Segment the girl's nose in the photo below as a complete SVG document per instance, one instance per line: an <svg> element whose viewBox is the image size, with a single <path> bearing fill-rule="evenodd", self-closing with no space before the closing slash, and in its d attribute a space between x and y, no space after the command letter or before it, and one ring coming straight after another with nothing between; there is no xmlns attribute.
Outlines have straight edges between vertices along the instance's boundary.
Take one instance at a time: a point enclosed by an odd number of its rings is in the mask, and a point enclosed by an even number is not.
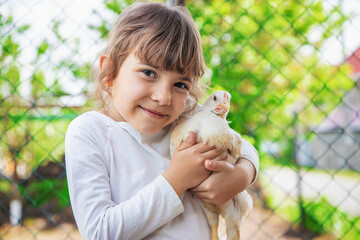
<svg viewBox="0 0 360 240"><path fill-rule="evenodd" d="M171 101L171 91L169 87L170 86L160 86L158 85L154 90L152 95L152 99L157 102L161 105L170 105ZM165 83L164 85L166 85Z"/></svg>

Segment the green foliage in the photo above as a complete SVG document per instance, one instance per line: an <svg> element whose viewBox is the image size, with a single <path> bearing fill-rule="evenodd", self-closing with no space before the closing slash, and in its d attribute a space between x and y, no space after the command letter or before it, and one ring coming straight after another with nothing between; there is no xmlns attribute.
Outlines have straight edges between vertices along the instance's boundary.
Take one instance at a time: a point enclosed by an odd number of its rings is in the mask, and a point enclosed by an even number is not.
<svg viewBox="0 0 360 240"><path fill-rule="evenodd" d="M313 232L318 234L325 233L327 229L331 230L335 230L335 226L339 221L338 214L336 214L337 210L337 209L332 206L326 199L327 198L321 198L319 201L315 202L309 202L305 207L306 217L304 218L304 222L305 226L307 229L311 229Z"/></svg>
<svg viewBox="0 0 360 240"><path fill-rule="evenodd" d="M352 217L346 214L341 211L336 207L332 206L325 198L321 198L320 200L315 202L309 201L305 203L305 211L306 215L304 219L305 227L318 234L325 233L332 233L340 239L360 239L360 221L358 217Z"/></svg>
<svg viewBox="0 0 360 240"><path fill-rule="evenodd" d="M113 12L118 15L122 12L123 9L130 5L133 1L129 0L123 1L109 0L105 0L104 3L106 7L107 8Z"/></svg>
<svg viewBox="0 0 360 240"><path fill-rule="evenodd" d="M47 51L49 47L49 44L45 39L38 48L37 56L38 58Z"/></svg>
<svg viewBox="0 0 360 240"><path fill-rule="evenodd" d="M32 95L33 99L38 99L41 95L45 94L48 90L45 84L45 77L42 71L41 70L37 70L39 71L34 72L32 77L31 79L32 91Z"/></svg>
<svg viewBox="0 0 360 240"><path fill-rule="evenodd" d="M63 68L67 68L71 71L75 81L82 80L86 80L87 82L89 78L89 74L91 67L91 66L89 63L81 64L74 62L69 59L66 59L60 63L59 66L59 67Z"/></svg>
<svg viewBox="0 0 360 240"><path fill-rule="evenodd" d="M24 199L27 199L33 207L39 208L45 204L53 200L57 201L57 207L56 211L62 210L64 208L69 204L69 196L67 188L67 182L65 178L59 179L48 179L38 180L30 183L30 185L25 187L20 187L20 192L24 197Z"/></svg>
<svg viewBox="0 0 360 240"><path fill-rule="evenodd" d="M2 45L2 52L5 58L7 56L11 56L16 57L19 53L19 44L15 43L13 40L11 35L8 35L6 38L6 39Z"/></svg>
<svg viewBox="0 0 360 240"><path fill-rule="evenodd" d="M277 1L192 1L189 7L200 30L204 45L205 59L212 72L212 84L221 86L232 94L232 112L229 116L233 128L246 135L256 136L256 146L260 146L260 141L286 141L293 136L293 111L299 111L299 120L314 126L322 121L328 112L338 104L345 92L354 86L354 82L348 76L349 70L347 66L332 66L323 60L319 49L326 39L341 31L343 23L348 19L335 5L332 9L325 8L321 1ZM308 35L312 32L322 27L322 38L314 42L309 42ZM306 55L303 50L306 47L312 49L312 54Z"/></svg>
<svg viewBox="0 0 360 240"><path fill-rule="evenodd" d="M0 192L7 194L10 194L11 192L11 183L10 183L7 181L1 181L0 179Z"/></svg>
<svg viewBox="0 0 360 240"><path fill-rule="evenodd" d="M109 13L113 15L114 20L110 23L104 19L100 19L101 24L90 24L88 25L89 29L93 30L99 33L100 34L100 38L104 40L107 36L110 30L111 26L118 16L127 6L131 5L134 1L135 0L124 0L120 1L116 0L105 0L104 3L105 7L111 12Z"/></svg>
<svg viewBox="0 0 360 240"><path fill-rule="evenodd" d="M15 182L27 177L33 168L49 161L59 161L63 158L64 152L63 142L67 125L80 111L69 110L59 105L59 98L69 95L60 83L58 77L63 76L65 72L71 73L74 79L88 80L90 64L80 64L68 58L61 59L51 70L48 64L44 66L53 50L66 41L61 35L59 30L61 25L60 21L54 20L52 28L55 37L51 42L44 38L38 45L34 45L35 55L32 60L30 68L20 60L23 56L23 48L20 43L26 32L31 29L31 25L16 25L11 16L7 17L0 15L1 50L0 55L0 94L1 98L0 123L1 134L0 149L2 160L5 168L9 169L7 173L10 179ZM15 171L16 165L25 168L22 175ZM53 78L49 78L49 70ZM26 72L28 77L23 77Z"/></svg>
<svg viewBox="0 0 360 240"><path fill-rule="evenodd" d="M60 30L59 29L61 25L61 21L59 20L53 19L52 22L52 28L51 28L56 37L61 43L65 43L66 41L66 39L60 34Z"/></svg>
<svg viewBox="0 0 360 240"><path fill-rule="evenodd" d="M93 25L92 24L88 25L89 29L97 31L100 33L100 37L101 39L105 39L107 36L108 35L110 26L104 21L101 25L97 26Z"/></svg>
<svg viewBox="0 0 360 240"><path fill-rule="evenodd" d="M3 79L10 84L10 94L16 94L18 90L17 89L18 84L19 86L20 80L20 72L17 65L15 63L11 63L8 67L7 69L3 69L2 74Z"/></svg>

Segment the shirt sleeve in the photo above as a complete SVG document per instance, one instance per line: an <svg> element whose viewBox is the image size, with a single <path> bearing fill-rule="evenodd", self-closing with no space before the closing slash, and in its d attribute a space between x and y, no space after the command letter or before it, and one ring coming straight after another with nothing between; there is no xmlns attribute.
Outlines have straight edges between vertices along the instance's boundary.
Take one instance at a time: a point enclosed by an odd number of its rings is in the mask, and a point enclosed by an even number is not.
<svg viewBox="0 0 360 240"><path fill-rule="evenodd" d="M75 120L69 125L65 140L65 149L66 169L70 199L75 219L81 235L85 239L142 239L183 212L184 209L181 201L171 186L161 174L159 176L143 188L135 195L131 198L116 205L112 200L107 165L104 156L104 146L94 133L94 127L87 127Z"/></svg>
<svg viewBox="0 0 360 240"><path fill-rule="evenodd" d="M254 146L253 146L248 142L246 140L242 139L242 157L245 158L251 162L254 166L256 171L254 180L253 181L251 184L255 182L257 178L259 169L259 156L257 151Z"/></svg>

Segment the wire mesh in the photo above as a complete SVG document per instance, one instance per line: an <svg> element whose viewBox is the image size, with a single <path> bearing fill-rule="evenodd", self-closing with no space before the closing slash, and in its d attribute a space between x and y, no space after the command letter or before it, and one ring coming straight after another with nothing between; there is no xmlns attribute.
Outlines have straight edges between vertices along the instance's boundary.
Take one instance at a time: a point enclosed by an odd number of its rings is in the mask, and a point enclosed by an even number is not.
<svg viewBox="0 0 360 240"><path fill-rule="evenodd" d="M338 1L334 0L322 1L290 1L214 0L210 1L188 1L187 5L202 35L205 59L212 81L212 89L224 89L232 93L232 107L228 117L233 128L239 132L259 150L261 167L257 181L250 188L255 201L255 209L242 226L242 239L360 239L360 27L360 0ZM0 1L0 127L0 239L41 239L80 239L71 210L68 196L64 162L64 138L67 126L73 118L90 109L95 104L90 97L89 71L104 44L104 40L116 17L131 1L100 0L96 1L71 0L67 1L22 0L8 1Z"/></svg>

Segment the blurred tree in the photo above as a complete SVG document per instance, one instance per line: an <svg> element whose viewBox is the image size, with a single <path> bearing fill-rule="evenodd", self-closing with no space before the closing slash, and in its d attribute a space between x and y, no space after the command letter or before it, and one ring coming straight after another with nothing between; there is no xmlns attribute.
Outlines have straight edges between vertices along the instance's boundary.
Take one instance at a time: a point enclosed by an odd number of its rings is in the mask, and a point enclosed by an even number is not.
<svg viewBox="0 0 360 240"><path fill-rule="evenodd" d="M1 155L0 162L0 180L11 183L11 187L8 191L8 199L12 201L21 199L21 195L24 195L26 200L32 202L33 198L23 191L19 191L33 172L42 164L46 165L50 161L55 161L59 163L63 160L64 151L63 142L67 125L80 112L76 106L65 107L61 101L62 97L71 96L60 83L60 78L68 71L75 81L88 79L89 64L72 63L67 57L58 62L49 62L52 50L65 41L58 32L57 29L60 23L54 21L53 30L56 41L51 43L45 39L38 44L34 44L35 54L31 63L24 63L24 54L29 59L30 53L24 53L24 42L20 39L26 39L26 32L31 30L31 25L23 25L19 26L15 24L12 17L0 15L0 44L1 48L0 57L0 127L1 131L0 138L0 151ZM49 191L64 191L55 187L49 187ZM58 180L64 181L64 173ZM41 178L40 174L36 175Z"/></svg>
<svg viewBox="0 0 360 240"><path fill-rule="evenodd" d="M333 66L324 59L321 48L328 38L340 35L344 23L348 18L338 5L327 6L321 1L283 1L279 0L265 1L242 0L224 1L190 1L189 8L201 32L207 64L212 73L212 87L227 89L232 95L232 110L229 116L233 127L240 132L254 138L254 143L260 150L260 144L265 141L286 143L293 138L294 119L294 112L298 112L300 126L309 139L312 135L312 130L341 100L345 92L354 86L354 82L349 77L349 68L345 65ZM320 36L315 40L311 40L310 35L316 33Z"/></svg>

